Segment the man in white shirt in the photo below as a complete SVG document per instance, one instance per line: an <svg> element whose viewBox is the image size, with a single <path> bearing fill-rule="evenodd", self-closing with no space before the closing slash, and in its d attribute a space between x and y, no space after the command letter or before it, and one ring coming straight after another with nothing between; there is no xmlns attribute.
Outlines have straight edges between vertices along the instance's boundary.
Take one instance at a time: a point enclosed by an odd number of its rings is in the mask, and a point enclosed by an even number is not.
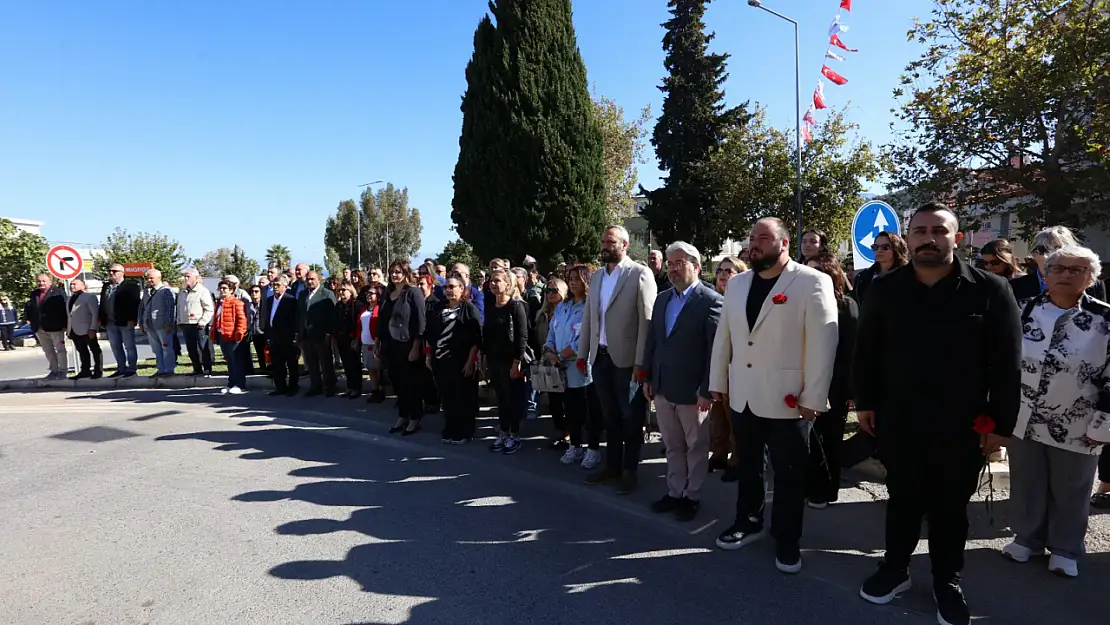
<svg viewBox="0 0 1110 625"><path fill-rule="evenodd" d="M655 277L648 268L627 258L629 236L625 227L614 225L606 229L602 238L601 260L604 264L591 278L591 291L588 296L582 324L577 366L583 372L590 367L601 404L607 431L606 465L586 479L587 484L596 485L619 480L617 494L627 494L635 490L645 411L632 411L631 400L644 376L644 354L653 308L657 293Z"/></svg>

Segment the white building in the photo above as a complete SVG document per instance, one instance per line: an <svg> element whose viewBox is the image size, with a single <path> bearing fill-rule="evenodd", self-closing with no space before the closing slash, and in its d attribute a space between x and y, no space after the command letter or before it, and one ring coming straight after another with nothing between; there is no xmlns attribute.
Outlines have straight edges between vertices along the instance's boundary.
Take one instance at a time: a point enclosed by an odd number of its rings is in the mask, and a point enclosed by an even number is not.
<svg viewBox="0 0 1110 625"><path fill-rule="evenodd" d="M41 235L41 229L45 222L12 217L0 217L0 219L6 219L10 221L19 229L32 234Z"/></svg>

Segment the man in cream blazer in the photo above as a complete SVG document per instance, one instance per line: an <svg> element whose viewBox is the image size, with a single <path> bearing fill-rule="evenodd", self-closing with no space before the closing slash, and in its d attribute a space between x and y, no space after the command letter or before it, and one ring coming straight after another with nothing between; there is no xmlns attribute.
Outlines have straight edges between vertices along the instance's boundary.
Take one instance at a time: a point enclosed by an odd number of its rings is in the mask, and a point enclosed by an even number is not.
<svg viewBox="0 0 1110 625"><path fill-rule="evenodd" d="M642 430L646 411L632 410L633 382L643 381L644 355L657 290L654 276L650 270L627 257L629 234L622 226L611 226L603 233L601 259L604 265L592 275L581 328L577 367L585 373L587 362L592 366L592 373L605 421L607 446L605 467L588 477L586 483L594 486L618 480L617 494L628 494L635 489L637 482L636 471L643 439Z"/></svg>
<svg viewBox="0 0 1110 625"><path fill-rule="evenodd" d="M739 466L737 517L735 523L718 537L717 546L725 550L738 549L764 536L764 447L768 448L774 473L774 503L770 530L776 541L776 567L785 574L801 571L800 544L804 506L804 478L811 424L817 413L825 411L838 340L837 309L831 279L825 274L790 260L788 232L778 218L763 218L754 225L749 240L752 269L730 279L713 348L709 389L718 401L728 394Z"/></svg>

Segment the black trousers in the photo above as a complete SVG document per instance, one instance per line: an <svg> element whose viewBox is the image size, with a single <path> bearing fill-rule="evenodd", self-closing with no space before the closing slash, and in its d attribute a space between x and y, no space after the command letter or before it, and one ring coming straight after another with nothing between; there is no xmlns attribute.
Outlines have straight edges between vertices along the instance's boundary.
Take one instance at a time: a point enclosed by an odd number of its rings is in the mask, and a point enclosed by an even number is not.
<svg viewBox="0 0 1110 625"><path fill-rule="evenodd" d="M11 324L7 324L3 325L0 325L0 346L11 348L14 347L12 342L13 340L14 328L15 326Z"/></svg>
<svg viewBox="0 0 1110 625"><path fill-rule="evenodd" d="M499 360L489 356L487 360L491 384L496 395L499 426L499 432L515 435L519 433L520 424L524 417L527 410L528 392L528 384L524 378L513 379L510 374L512 364L510 360Z"/></svg>
<svg viewBox="0 0 1110 625"><path fill-rule="evenodd" d="M432 371L431 372L425 365L422 370L423 379L421 383L422 400L424 405L430 408L436 407L440 407L442 402L441 394L437 387L436 378Z"/></svg>
<svg viewBox="0 0 1110 625"><path fill-rule="evenodd" d="M306 338L301 341L300 346L310 380L311 391L319 392L323 391L334 392L336 385L336 378L331 345L322 338Z"/></svg>
<svg viewBox="0 0 1110 625"><path fill-rule="evenodd" d="M463 377L462 372L464 361L449 358L435 361L433 365L435 381L438 386L445 422L442 438L453 440L469 439L474 437L476 420L478 411L478 382L477 373L469 377Z"/></svg>
<svg viewBox="0 0 1110 625"><path fill-rule="evenodd" d="M97 372L101 372L103 367L103 359L102 352L97 339L91 338L87 335L70 334L70 337L78 354L81 366L80 371L84 373ZM94 367L90 370L90 366Z"/></svg>
<svg viewBox="0 0 1110 625"><path fill-rule="evenodd" d="M567 388L562 395L562 402L565 408L565 424L572 445L579 446L585 442L590 449L599 450L604 423L601 405L594 383L584 387L574 388Z"/></svg>
<svg viewBox="0 0 1110 625"><path fill-rule="evenodd" d="M632 376L632 368L620 368L613 363L607 351L600 347L592 369L594 383L604 417L607 444L606 457L606 467L613 471L636 471L640 458L640 453L643 442L643 428L646 418L646 409L634 409L634 394L642 396L640 392L631 390Z"/></svg>
<svg viewBox="0 0 1110 625"><path fill-rule="evenodd" d="M423 404L422 383L425 379L426 363L422 355L415 362L408 360L414 343L389 340L382 344L382 354L391 379L393 388L398 398L398 412L400 417L409 420L419 421L424 414Z"/></svg>
<svg viewBox="0 0 1110 625"><path fill-rule="evenodd" d="M881 458L887 470L887 484L889 496L886 513L886 563L899 569L907 569L920 537L923 518L928 518L928 542L934 580L941 583L957 579L964 566L964 552L968 531L967 506L978 485L978 478L984 462L978 435L968 428L966 432L936 431L926 433L909 431L884 431L880 425L876 437Z"/></svg>
<svg viewBox="0 0 1110 625"><path fill-rule="evenodd" d="M270 340L269 345L272 365L271 372L274 385L276 390L285 392L298 389L298 348L291 340L286 341Z"/></svg>
<svg viewBox="0 0 1110 625"><path fill-rule="evenodd" d="M1099 459L1098 468L1098 477L1101 482L1110 483L1110 446L1104 446Z"/></svg>
<svg viewBox="0 0 1110 625"><path fill-rule="evenodd" d="M552 418L552 424L557 438L561 440L566 434L565 403L563 393L544 393L547 398L548 407Z"/></svg>
<svg viewBox="0 0 1110 625"><path fill-rule="evenodd" d="M846 424L848 408L846 403L842 403L828 412L822 413L816 418L811 431L809 445L809 457L806 469L806 482L805 493L807 498L816 502L837 502L840 485L841 467L840 458Z"/></svg>
<svg viewBox="0 0 1110 625"><path fill-rule="evenodd" d="M356 348L352 348L351 339L338 338L338 349L343 366L347 390L356 392L361 394L363 390L363 370L361 352L361 344Z"/></svg>
<svg viewBox="0 0 1110 625"><path fill-rule="evenodd" d="M203 328L196 325L181 325L186 344L186 349L191 361L194 373L199 374L211 374L213 365L213 353L209 335Z"/></svg>
<svg viewBox="0 0 1110 625"><path fill-rule="evenodd" d="M259 365L258 370L263 372L268 370L268 367L266 363L266 353L267 342L265 336L261 333L257 333L252 336L251 340Z"/></svg>
<svg viewBox="0 0 1110 625"><path fill-rule="evenodd" d="M809 452L808 447L811 424L799 419L769 419L756 416L748 406L741 412L732 411L732 428L738 460L737 468L738 474L737 522L747 531L762 530L766 495L764 484L765 448L769 454L774 474L774 499L771 522L771 535L782 545L798 546L802 532L805 503L805 470Z"/></svg>

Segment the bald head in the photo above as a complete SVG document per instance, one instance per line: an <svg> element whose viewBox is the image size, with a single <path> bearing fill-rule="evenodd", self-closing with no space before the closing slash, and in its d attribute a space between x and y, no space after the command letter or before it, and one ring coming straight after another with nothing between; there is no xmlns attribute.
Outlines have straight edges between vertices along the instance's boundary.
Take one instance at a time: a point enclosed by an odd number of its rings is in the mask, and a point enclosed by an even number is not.
<svg viewBox="0 0 1110 625"><path fill-rule="evenodd" d="M298 263L295 267L294 272L297 279L305 279L309 270L309 266L305 263Z"/></svg>
<svg viewBox="0 0 1110 625"><path fill-rule="evenodd" d="M70 291L73 293L80 293L85 292L87 288L86 284L84 280L80 278L75 278L70 281Z"/></svg>
<svg viewBox="0 0 1110 625"><path fill-rule="evenodd" d="M161 285L162 281L162 274L159 270L155 269L150 269L145 274L148 284L153 286L157 286Z"/></svg>

